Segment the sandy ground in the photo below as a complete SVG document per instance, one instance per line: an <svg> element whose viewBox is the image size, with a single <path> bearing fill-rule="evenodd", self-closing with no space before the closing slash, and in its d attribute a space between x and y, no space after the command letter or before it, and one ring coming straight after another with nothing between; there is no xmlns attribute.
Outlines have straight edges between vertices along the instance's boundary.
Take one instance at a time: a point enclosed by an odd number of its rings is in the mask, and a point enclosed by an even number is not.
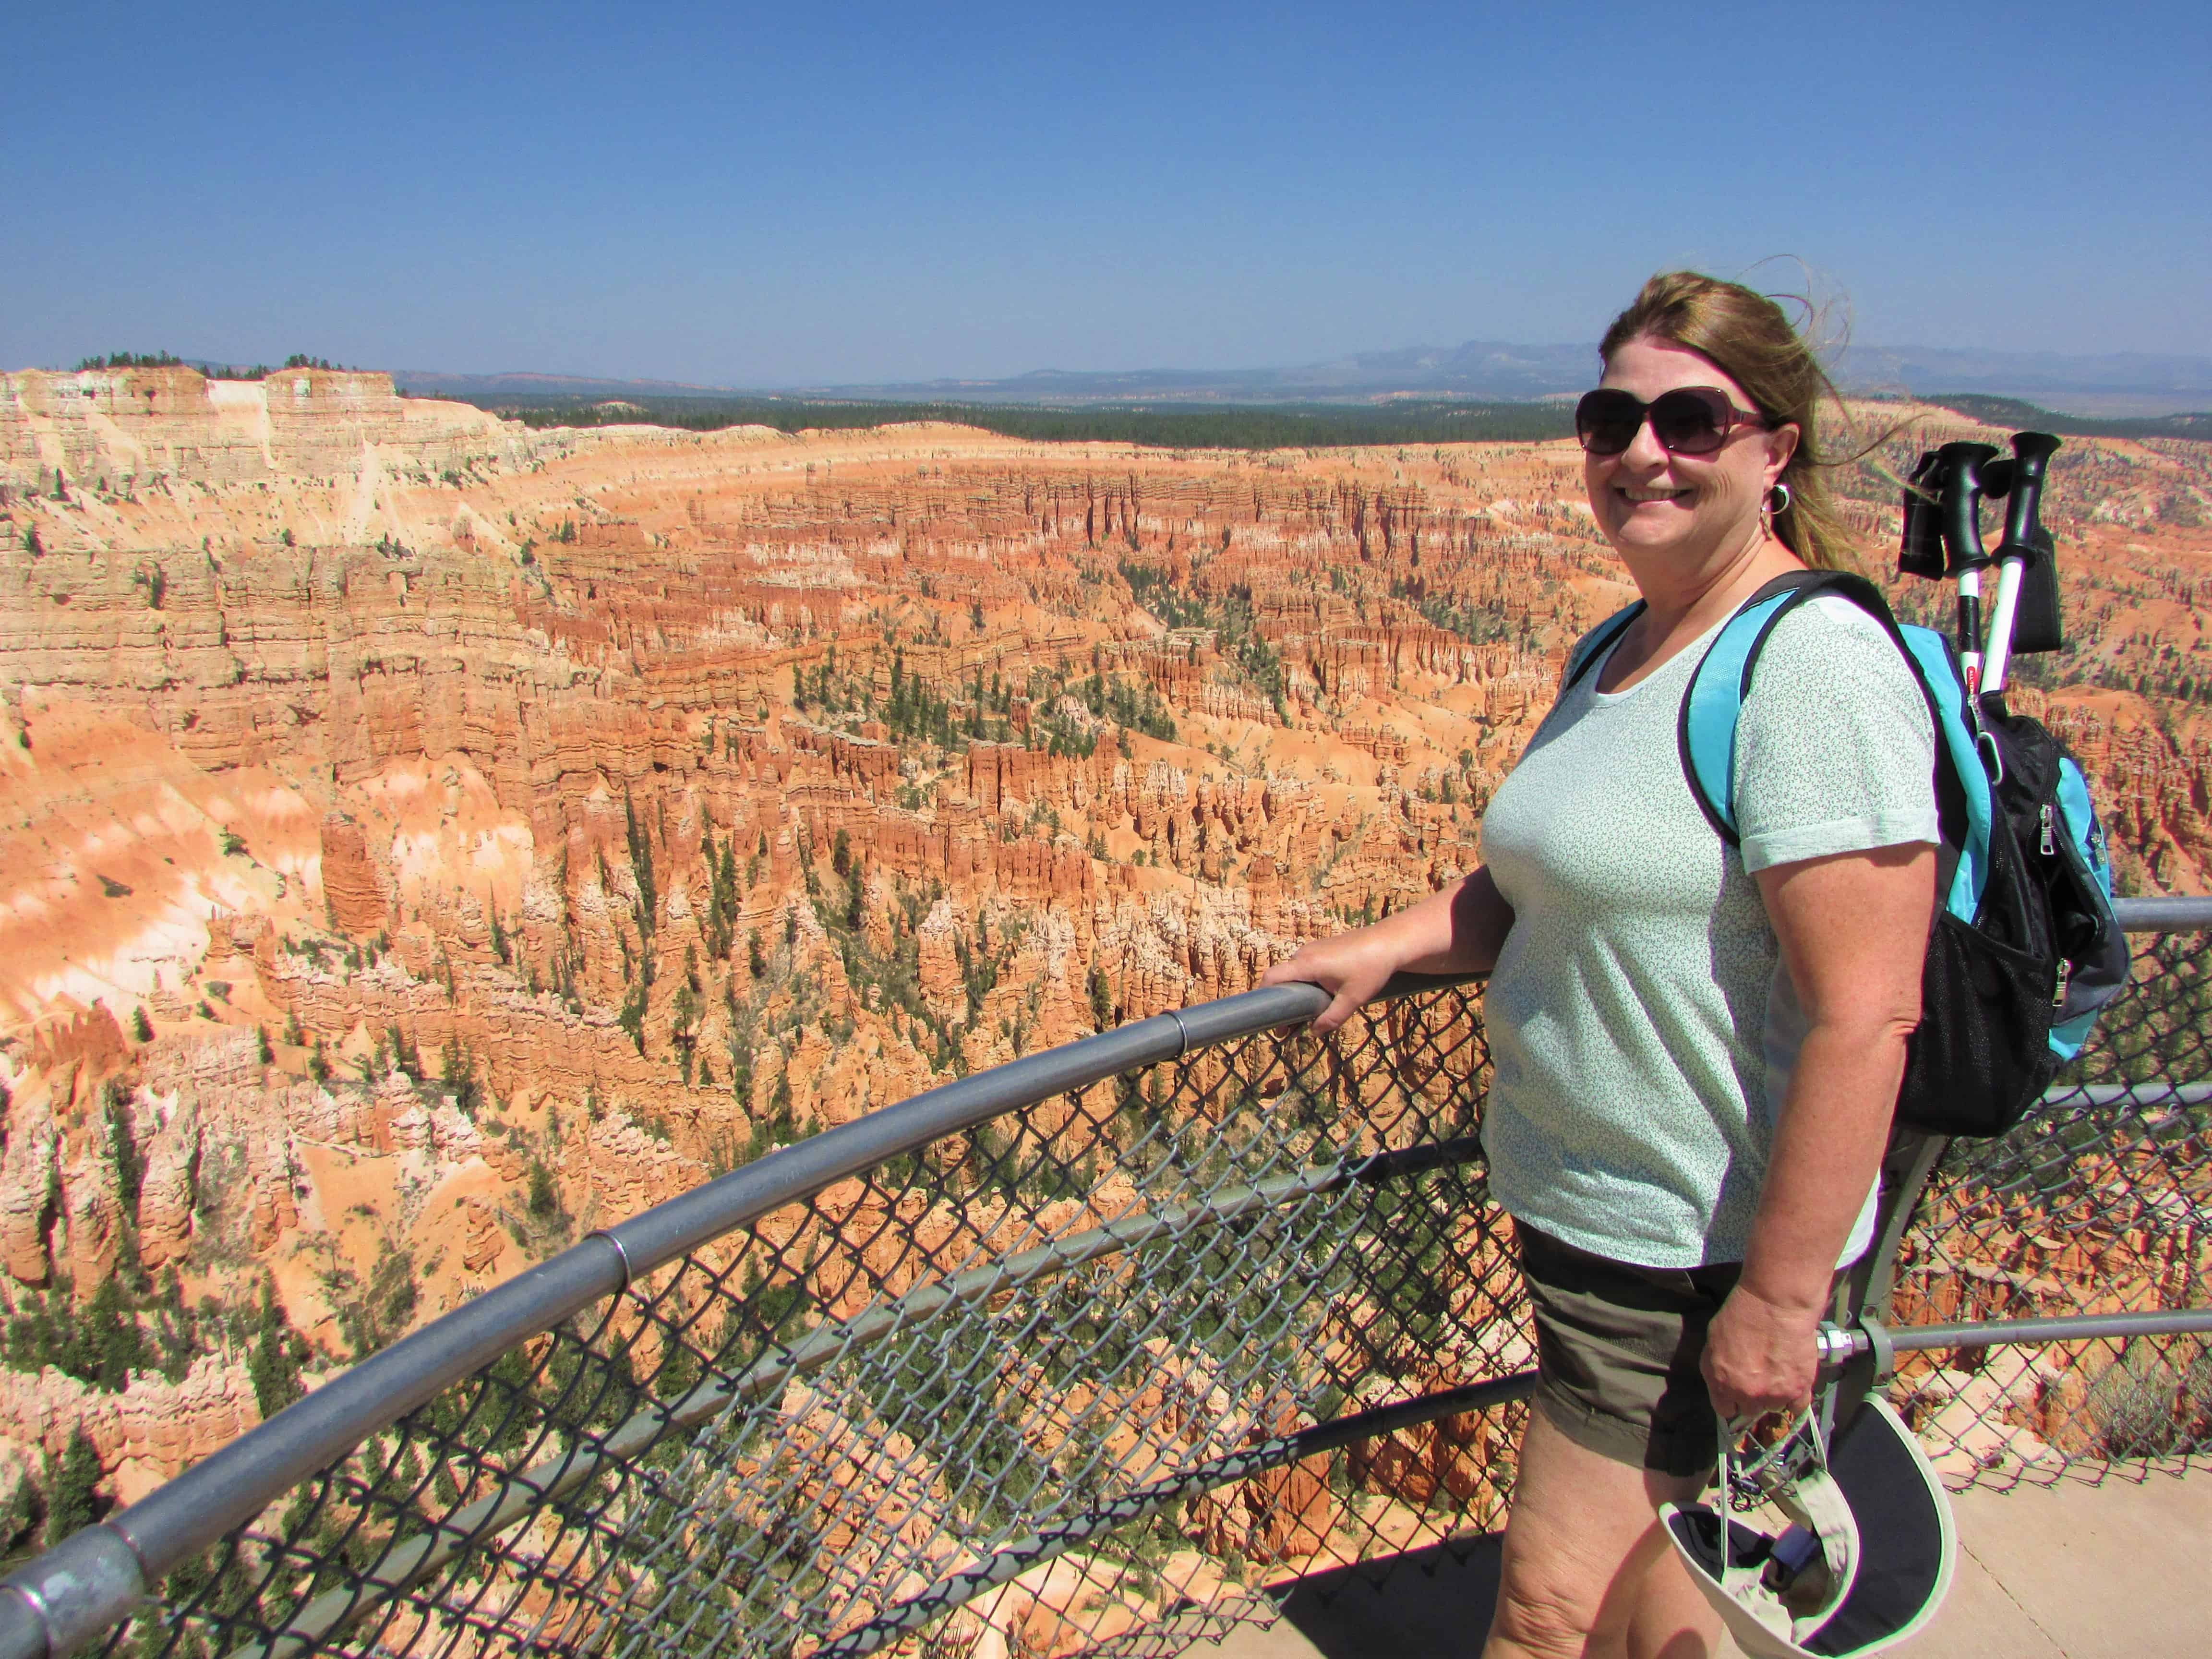
<svg viewBox="0 0 2212 1659"><path fill-rule="evenodd" d="M2142 1480L1966 1493L1954 1500L1962 1548L1954 1587L1931 1628L1889 1651L1902 1659L2184 1659L2212 1654L2212 1630L2203 1614L2203 1549L2212 1533L2212 1472L2200 1468L2182 1478L2160 1473ZM1270 1629L1245 1628L1189 1652L1224 1659L1473 1659L1480 1653L1497 1582L1497 1540L1481 1540L1464 1562L1433 1554L1392 1572L1379 1591L1354 1578L1339 1585L1305 1582L1287 1598L1283 1618Z"/></svg>

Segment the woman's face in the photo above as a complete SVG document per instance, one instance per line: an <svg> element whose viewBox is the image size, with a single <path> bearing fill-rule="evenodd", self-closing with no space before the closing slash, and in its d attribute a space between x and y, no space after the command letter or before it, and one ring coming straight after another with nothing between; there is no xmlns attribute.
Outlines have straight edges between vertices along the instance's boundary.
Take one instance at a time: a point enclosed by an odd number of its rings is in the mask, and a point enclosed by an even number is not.
<svg viewBox="0 0 2212 1659"><path fill-rule="evenodd" d="M1599 529L1632 567L1682 578L1732 557L1749 545L1762 504L1796 446L1797 428L1789 424L1770 431L1747 422L1733 428L1719 451L1704 456L1672 453L1659 444L1647 420L1625 453L1612 456L1585 455L1585 485ZM1738 410L1756 409L1749 396L1711 360L1692 350L1645 335L1621 344L1607 364L1601 385L1625 390L1646 403L1676 387L1709 386L1722 389Z"/></svg>

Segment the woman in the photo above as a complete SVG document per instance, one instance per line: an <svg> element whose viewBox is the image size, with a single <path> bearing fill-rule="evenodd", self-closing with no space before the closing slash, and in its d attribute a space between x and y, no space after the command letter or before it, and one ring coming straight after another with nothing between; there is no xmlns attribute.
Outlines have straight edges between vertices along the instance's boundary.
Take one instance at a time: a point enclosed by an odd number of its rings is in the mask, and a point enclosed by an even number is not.
<svg viewBox="0 0 2212 1659"><path fill-rule="evenodd" d="M1494 1196L1514 1216L1537 1327L1540 1376L1504 1542L1503 1582L1486 1655L1692 1656L1711 1651L1719 1625L1656 1527L1656 1506L1699 1492L1715 1458L1716 1423L1808 1402L1833 1274L1867 1246L1874 1185L1919 1006L1921 963L1935 904L1934 732L1914 679L1881 629L1847 601L1826 596L1792 611L1768 641L1739 721L1735 786L1741 847L1727 847L1702 816L1682 775L1674 730L1681 695L1714 630L1774 576L1848 557L1820 470L1815 410L1833 389L1778 306L1745 288L1687 272L1656 276L1603 338L1603 383L1577 410L1589 506L1647 606L1601 661L1561 696L1485 815L1483 868L1377 926L1307 946L1267 980L1314 981L1335 994L1315 1029L1332 1030L1397 971L1491 972L1485 1014L1495 1068L1483 1129Z"/></svg>

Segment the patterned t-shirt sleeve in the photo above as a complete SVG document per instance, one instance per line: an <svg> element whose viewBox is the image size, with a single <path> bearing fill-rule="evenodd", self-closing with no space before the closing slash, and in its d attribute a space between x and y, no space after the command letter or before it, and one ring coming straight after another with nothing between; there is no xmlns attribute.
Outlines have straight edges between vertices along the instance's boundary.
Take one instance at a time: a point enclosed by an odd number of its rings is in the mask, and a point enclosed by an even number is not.
<svg viewBox="0 0 2212 1659"><path fill-rule="evenodd" d="M1848 600L1825 596L1797 607L1776 627L1763 649L1738 721L1735 771L1735 798L1743 866L1747 872L1814 858L1940 838L1933 781L1935 732L1927 706L1911 672L1880 624Z"/></svg>

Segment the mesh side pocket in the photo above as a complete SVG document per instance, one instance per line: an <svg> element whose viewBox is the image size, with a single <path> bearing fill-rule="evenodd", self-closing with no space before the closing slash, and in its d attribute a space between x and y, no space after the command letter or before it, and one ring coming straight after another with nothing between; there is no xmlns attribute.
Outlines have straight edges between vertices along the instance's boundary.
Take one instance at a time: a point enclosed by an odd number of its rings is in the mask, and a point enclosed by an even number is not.
<svg viewBox="0 0 2212 1659"><path fill-rule="evenodd" d="M2057 1063L2049 1042L2055 967L2031 953L1996 940L1946 911L1936 917L1923 969L1922 1021L1908 1043L1907 1066L1898 1107L1898 1119L1908 1127L1940 1134L1986 1136L2001 1133L2021 1120L2048 1085Z"/></svg>

